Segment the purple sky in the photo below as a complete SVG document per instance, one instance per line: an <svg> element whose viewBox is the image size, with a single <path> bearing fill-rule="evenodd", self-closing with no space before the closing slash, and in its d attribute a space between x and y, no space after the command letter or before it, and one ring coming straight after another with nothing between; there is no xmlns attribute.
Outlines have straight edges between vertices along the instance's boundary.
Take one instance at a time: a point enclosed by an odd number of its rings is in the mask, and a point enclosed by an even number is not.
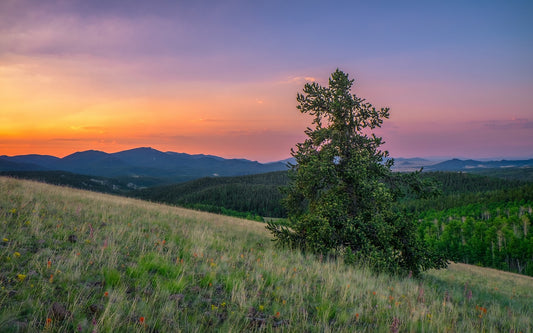
<svg viewBox="0 0 533 333"><path fill-rule="evenodd" d="M532 158L533 151L533 1L337 1L79 1L22 1L2 0L0 7L0 155L35 153L63 156L79 150L96 149L110 152L142 146L188 153L203 153L268 161L289 157L289 149L303 138L303 131L311 121L296 111L296 95L306 81L314 80L326 85L329 74L338 67L356 79L354 92L379 107L391 107L391 117L379 132L394 157Z"/></svg>

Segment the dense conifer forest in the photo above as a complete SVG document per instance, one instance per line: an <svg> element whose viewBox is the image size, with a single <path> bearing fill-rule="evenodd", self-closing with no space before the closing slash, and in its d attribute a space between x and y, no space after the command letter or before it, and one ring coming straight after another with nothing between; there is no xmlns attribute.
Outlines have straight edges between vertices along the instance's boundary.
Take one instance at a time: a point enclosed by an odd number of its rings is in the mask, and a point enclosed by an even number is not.
<svg viewBox="0 0 533 333"><path fill-rule="evenodd" d="M232 215L238 215L236 211L247 215L269 217L285 217L285 212L281 204L282 195L280 188L288 183L288 172L281 171L255 175L232 177L210 177L173 185L149 188L132 193L141 199L172 204L224 214L224 210Z"/></svg>
<svg viewBox="0 0 533 333"><path fill-rule="evenodd" d="M140 198L148 200L192 207L210 207L214 209L218 207L268 217L285 217L285 212L281 204L282 194L280 189L287 184L289 179L287 172L282 171L263 174L234 177L210 177L173 185L149 188L131 193ZM408 197L400 203L401 207L413 213L424 211L429 208L438 209L451 208L466 203L491 202L526 199L533 200L532 189L528 182L521 180L510 180L467 173L447 172L425 172L420 175L424 179L434 180L436 189L442 194L428 199L420 199Z"/></svg>

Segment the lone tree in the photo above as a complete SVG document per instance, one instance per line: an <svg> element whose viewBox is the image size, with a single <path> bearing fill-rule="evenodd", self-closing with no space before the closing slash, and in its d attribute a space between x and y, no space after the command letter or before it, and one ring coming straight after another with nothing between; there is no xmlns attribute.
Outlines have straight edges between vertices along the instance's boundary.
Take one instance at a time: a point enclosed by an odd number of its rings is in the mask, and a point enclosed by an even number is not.
<svg viewBox="0 0 533 333"><path fill-rule="evenodd" d="M291 181L286 190L285 205L288 213L289 227L269 223L267 227L281 244L322 255L343 256L347 262L365 263L377 270L398 273L410 272L417 274L424 269L445 267L446 263L443 258L429 249L417 236L415 221L394 208L394 203L403 192L407 185L417 191L421 190L423 185L417 178L416 174L397 175L390 172L394 161L388 158L388 152L379 150L383 140L371 131L381 126L384 119L389 119L389 108L377 109L363 99L351 93L353 82L345 73L338 69L331 75L328 88L315 83L304 85L303 94L297 94L298 110L314 117L313 127L306 130L307 139L291 151L296 163L290 171Z"/></svg>

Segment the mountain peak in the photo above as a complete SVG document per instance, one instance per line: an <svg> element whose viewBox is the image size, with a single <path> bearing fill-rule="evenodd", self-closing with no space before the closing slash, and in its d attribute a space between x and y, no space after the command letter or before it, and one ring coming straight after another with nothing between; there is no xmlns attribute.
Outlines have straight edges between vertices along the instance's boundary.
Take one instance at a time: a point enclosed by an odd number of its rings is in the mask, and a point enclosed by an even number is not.
<svg viewBox="0 0 533 333"><path fill-rule="evenodd" d="M101 157L108 156L109 154L102 151L94 150L85 150L87 151L76 152L74 153L64 157L63 160L66 160L74 158L86 157L90 158L91 157Z"/></svg>

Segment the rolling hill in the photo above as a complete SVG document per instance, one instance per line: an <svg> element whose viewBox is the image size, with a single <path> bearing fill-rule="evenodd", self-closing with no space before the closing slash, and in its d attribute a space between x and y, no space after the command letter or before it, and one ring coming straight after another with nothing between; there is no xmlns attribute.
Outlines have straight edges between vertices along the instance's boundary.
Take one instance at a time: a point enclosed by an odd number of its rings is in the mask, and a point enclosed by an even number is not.
<svg viewBox="0 0 533 333"><path fill-rule="evenodd" d="M452 263L448 269L428 272L417 278L374 274L362 266L348 266L332 258L319 258L274 246L263 224L131 199L0 177L0 332L38 331L80 332L261 331L315 332L445 332L530 332L533 328L532 317L533 279L499 271Z"/></svg>
<svg viewBox="0 0 533 333"><path fill-rule="evenodd" d="M267 217L283 217L285 213L281 203L282 195L280 188L288 183L288 173L283 171L253 175L230 177L208 177L177 184L147 188L130 193L131 195L141 199L194 208L220 213L225 209Z"/></svg>
<svg viewBox="0 0 533 333"><path fill-rule="evenodd" d="M135 179L148 178L153 179L158 178L160 184L176 183L208 176L233 176L262 173L287 169L286 163L280 162L262 164L258 162L241 159L226 159L209 155L193 155L171 152L163 152L150 148L138 148L114 153L108 153L92 150L75 153L62 158L43 155L0 156L0 171L66 171L79 174L112 178L127 178L135 184ZM135 186L144 186L141 181Z"/></svg>
<svg viewBox="0 0 533 333"><path fill-rule="evenodd" d="M268 217L285 217L285 212L281 204L282 194L279 188L288 184L289 179L287 171L280 171L271 173L232 177L209 177L172 185L156 186L133 192L130 195L146 200L196 208L220 213L222 208ZM520 188L528 183L520 180L508 180L468 173L446 172L425 172L420 175L426 179L430 179L436 182L443 195L438 198L430 199L422 202L407 198L403 204L411 210L420 210L422 206L456 205L459 196L463 196L464 202L468 203L480 199L472 195L492 191L508 191ZM448 203L450 197L454 199L452 203ZM465 199L466 194L474 197Z"/></svg>

